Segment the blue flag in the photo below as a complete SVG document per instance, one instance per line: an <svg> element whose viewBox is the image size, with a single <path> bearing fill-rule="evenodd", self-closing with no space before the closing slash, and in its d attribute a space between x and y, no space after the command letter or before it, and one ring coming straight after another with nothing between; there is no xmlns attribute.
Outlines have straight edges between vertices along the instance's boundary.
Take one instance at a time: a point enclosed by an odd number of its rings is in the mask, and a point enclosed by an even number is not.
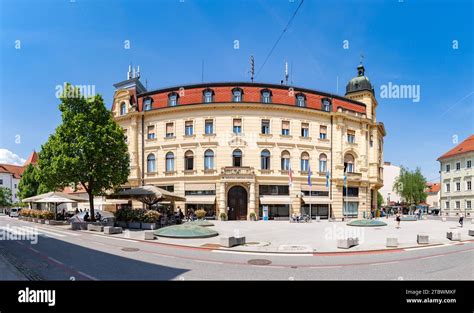
<svg viewBox="0 0 474 313"><path fill-rule="evenodd" d="M308 186L312 186L311 180L311 176L312 174L310 166L309 165L308 174Z"/></svg>
<svg viewBox="0 0 474 313"><path fill-rule="evenodd" d="M326 187L329 187L329 181L330 173L328 170L326 173Z"/></svg>

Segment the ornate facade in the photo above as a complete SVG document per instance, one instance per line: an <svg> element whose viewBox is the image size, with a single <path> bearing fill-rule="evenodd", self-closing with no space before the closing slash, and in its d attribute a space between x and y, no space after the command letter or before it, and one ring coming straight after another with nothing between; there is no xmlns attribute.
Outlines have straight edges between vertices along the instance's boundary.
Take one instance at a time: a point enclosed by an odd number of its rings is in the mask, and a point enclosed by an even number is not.
<svg viewBox="0 0 474 313"><path fill-rule="evenodd" d="M131 158L131 173L126 187L152 184L172 191L186 198L186 202L175 204L184 210L204 208L211 217L225 212L229 219L247 219L254 213L258 218L267 213L270 219L288 218L293 212L310 214L324 218L360 217L376 205L377 191L383 184L383 139L386 133L383 124L376 121L377 102L371 85L364 73L364 66L358 66L359 75L348 83L344 97L308 89L282 85L242 82L196 84L149 91L140 83L139 75L117 84L112 107L114 118L124 130Z"/></svg>

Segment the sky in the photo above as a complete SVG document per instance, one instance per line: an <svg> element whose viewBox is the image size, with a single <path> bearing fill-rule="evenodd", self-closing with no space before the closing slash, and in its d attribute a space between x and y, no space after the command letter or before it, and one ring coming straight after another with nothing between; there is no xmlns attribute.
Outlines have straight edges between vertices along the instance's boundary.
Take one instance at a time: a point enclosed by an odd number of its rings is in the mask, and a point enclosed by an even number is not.
<svg viewBox="0 0 474 313"><path fill-rule="evenodd" d="M439 164L435 159L474 133L473 1L424 1L402 0L378 1L305 1L263 68L262 64L298 6L301 0L228 0L224 1L188 0L129 1L97 0L0 0L0 162L20 163L34 150L38 151L60 122L59 101L56 97L57 88L67 82L77 85L94 85L96 93L102 94L107 105L110 109L114 90L113 84L125 80L129 64L140 65L142 81L151 90L174 85L178 86L191 83L229 81L249 81L249 56L254 55L258 82L279 83L284 76L285 60L290 64L290 81L297 86L343 95L348 81L357 74L356 68L362 58L368 76L373 85L378 102L377 120L384 123L387 132L384 148L384 160L413 169L419 166L428 181L439 181ZM412 91L404 97L384 92L390 87Z"/></svg>

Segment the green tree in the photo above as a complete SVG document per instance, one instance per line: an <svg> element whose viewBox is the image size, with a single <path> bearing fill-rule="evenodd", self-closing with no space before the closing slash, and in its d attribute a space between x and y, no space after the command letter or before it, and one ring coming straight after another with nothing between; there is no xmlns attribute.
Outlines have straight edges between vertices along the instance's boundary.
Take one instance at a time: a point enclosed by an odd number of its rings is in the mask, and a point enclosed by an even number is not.
<svg viewBox="0 0 474 313"><path fill-rule="evenodd" d="M39 156L39 167L40 179L44 186L53 190L61 189L72 184L82 186L88 194L90 206L91 219L94 219L94 196L103 194L107 190L117 187L127 181L130 170L129 165L130 161L123 131L113 119L111 114L106 108L102 97L98 95L86 98L80 94L79 90L68 84L60 97L61 101L59 108L62 114L62 122L42 147Z"/></svg>
<svg viewBox="0 0 474 313"><path fill-rule="evenodd" d="M382 194L378 191L377 198L377 206L379 210L381 209L384 199Z"/></svg>
<svg viewBox="0 0 474 313"><path fill-rule="evenodd" d="M40 183L38 179L38 172L36 168L31 164L29 164L23 173L20 181L18 186L19 192L18 194L20 199L23 199L34 196L38 194L38 188Z"/></svg>
<svg viewBox="0 0 474 313"><path fill-rule="evenodd" d="M12 193L10 188L4 187L0 187L0 207L7 207L11 206L12 197Z"/></svg>
<svg viewBox="0 0 474 313"><path fill-rule="evenodd" d="M405 201L411 205L416 205L422 202L426 201L427 195L425 191L426 187L426 179L422 174L420 169L417 167L415 171L411 171L402 166L399 175L395 180L393 188L393 191L397 192Z"/></svg>

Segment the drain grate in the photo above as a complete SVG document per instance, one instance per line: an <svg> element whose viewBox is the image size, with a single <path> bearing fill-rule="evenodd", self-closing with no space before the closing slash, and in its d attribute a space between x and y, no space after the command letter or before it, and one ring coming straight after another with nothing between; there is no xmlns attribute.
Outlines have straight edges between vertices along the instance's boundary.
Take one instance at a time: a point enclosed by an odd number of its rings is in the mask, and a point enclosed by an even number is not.
<svg viewBox="0 0 474 313"><path fill-rule="evenodd" d="M135 252L140 250L137 248L126 247L121 249L122 251L131 252Z"/></svg>
<svg viewBox="0 0 474 313"><path fill-rule="evenodd" d="M253 265L268 265L272 263L270 260L264 259L252 259L248 261L248 264Z"/></svg>

